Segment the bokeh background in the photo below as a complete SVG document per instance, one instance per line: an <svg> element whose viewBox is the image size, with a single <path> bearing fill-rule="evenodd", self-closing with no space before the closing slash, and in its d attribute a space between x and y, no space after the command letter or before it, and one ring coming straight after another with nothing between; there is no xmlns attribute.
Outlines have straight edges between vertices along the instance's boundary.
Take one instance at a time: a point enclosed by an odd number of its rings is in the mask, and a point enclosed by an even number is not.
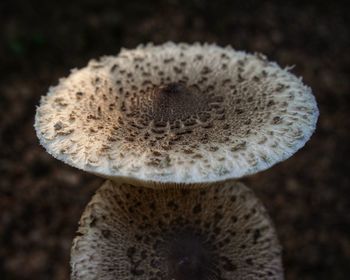
<svg viewBox="0 0 350 280"><path fill-rule="evenodd" d="M244 180L263 201L275 222L282 245L286 279L350 279L350 163L350 99L349 95L350 51L349 16L345 1L217 1L209 0L183 1L179 0L157 1L115 1L101 0L73 1L1 0L0 6L0 279L69 279L69 256L71 244L82 210L103 180L67 166L49 156L39 144L33 128L35 107L50 85L54 85L74 67L83 67L91 58L118 53L121 47L132 48L149 40L159 44L168 40L191 42L215 42L223 46L230 44L237 49L262 52L283 66L295 65L293 72L311 86L318 102L321 113L316 133L303 149L288 160L266 171Z"/></svg>

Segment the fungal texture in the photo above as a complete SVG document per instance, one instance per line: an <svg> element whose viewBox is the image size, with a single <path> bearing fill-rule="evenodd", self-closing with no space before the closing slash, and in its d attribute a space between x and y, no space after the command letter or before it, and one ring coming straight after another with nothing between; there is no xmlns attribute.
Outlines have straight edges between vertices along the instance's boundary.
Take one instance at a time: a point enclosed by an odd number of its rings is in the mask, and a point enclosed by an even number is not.
<svg viewBox="0 0 350 280"><path fill-rule="evenodd" d="M252 54L207 44L181 44L168 43L158 46L148 45L129 50L122 50L118 56L108 56L92 61L83 69L73 70L71 74L49 90L37 110L35 127L42 145L55 157L73 166L113 179L122 177L149 182L176 183L191 183L214 182L232 178L237 178L263 170L289 157L304 145L314 131L318 113L316 103L310 89L298 78L285 69L280 68L276 63L270 62L261 54Z"/></svg>
<svg viewBox="0 0 350 280"><path fill-rule="evenodd" d="M81 218L78 234L73 243L71 255L72 279L77 280L101 279L106 280L118 279L153 280L180 280L283 279L280 247L272 224L265 209L250 190L240 183L227 183L203 189L177 189L157 190L114 183L107 181L98 191L86 208Z"/></svg>

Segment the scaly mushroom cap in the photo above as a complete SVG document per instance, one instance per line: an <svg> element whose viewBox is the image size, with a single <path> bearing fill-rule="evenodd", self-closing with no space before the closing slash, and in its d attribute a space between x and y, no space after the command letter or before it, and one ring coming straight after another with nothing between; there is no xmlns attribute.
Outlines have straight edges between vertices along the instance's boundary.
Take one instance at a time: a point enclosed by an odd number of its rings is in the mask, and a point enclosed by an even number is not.
<svg viewBox="0 0 350 280"><path fill-rule="evenodd" d="M148 188L136 187L126 184L118 184L107 181L97 192L81 217L78 235L74 240L71 254L72 280L104 279L167 280L283 279L280 247L272 224L265 209L250 190L240 183L227 183L202 189L176 189L156 190Z"/></svg>
<svg viewBox="0 0 350 280"><path fill-rule="evenodd" d="M259 54L252 55L214 45L192 45L167 43L160 46L147 45L131 50L122 50L117 57L104 57L97 61L93 60L84 69L72 71L68 78L60 80L60 84L50 89L48 95L43 97L37 111L35 126L42 145L55 157L73 166L112 179L124 178L152 183L199 183L220 181L231 178L237 178L263 170L289 157L304 145L314 131L318 113L317 105L310 89L298 78L275 63L268 62L264 56Z"/></svg>

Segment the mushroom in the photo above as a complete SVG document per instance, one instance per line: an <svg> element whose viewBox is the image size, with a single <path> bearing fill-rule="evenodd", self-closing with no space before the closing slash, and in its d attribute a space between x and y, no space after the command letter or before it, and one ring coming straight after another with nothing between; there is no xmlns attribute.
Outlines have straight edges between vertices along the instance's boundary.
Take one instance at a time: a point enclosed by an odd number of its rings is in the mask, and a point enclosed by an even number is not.
<svg viewBox="0 0 350 280"><path fill-rule="evenodd" d="M74 71L65 79L61 79L57 86L51 87L47 96L43 97L37 111L35 122L36 131L41 143L50 154L70 165L116 181L121 181L155 187L189 184L206 184L237 178L263 170L289 157L304 145L314 131L318 115L317 105L309 87L305 86L301 80L286 69L280 68L276 63L270 62L262 54L248 54L228 47L222 48L212 44L183 44L166 43L162 45L142 45L132 50L122 50L118 56L109 56L90 61L87 67Z"/></svg>
<svg viewBox="0 0 350 280"><path fill-rule="evenodd" d="M156 190L149 188L136 187L123 183L118 184L107 180L103 186L99 189L86 208L81 218L78 234L73 243L71 258L72 272L72 280L101 279L105 280L124 279L204 280L227 279L283 279L283 272L281 262L281 249L273 226L264 207L251 191L239 182L223 183L203 189L174 189Z"/></svg>
<svg viewBox="0 0 350 280"><path fill-rule="evenodd" d="M261 171L291 156L307 142L315 129L318 116L318 109L310 88L304 85L301 79L267 59L263 54L250 54L227 47L222 48L212 44L175 44L170 42L159 46L143 45L131 50L123 49L118 56L105 56L98 60L91 60L87 66L79 70L74 69L68 77L63 79L42 98L35 117L35 128L40 142L50 154L70 165L109 179L97 192L83 214L78 234L73 244L71 257L72 279L192 279L283 279L280 249L274 228L264 208L251 191L239 183L231 180ZM196 188L204 185L209 188Z"/></svg>

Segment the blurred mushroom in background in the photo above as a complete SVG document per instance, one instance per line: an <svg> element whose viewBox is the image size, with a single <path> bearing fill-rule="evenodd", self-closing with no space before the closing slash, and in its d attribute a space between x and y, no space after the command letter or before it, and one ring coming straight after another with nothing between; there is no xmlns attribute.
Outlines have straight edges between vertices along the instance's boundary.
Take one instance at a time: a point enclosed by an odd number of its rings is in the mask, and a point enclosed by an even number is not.
<svg viewBox="0 0 350 280"><path fill-rule="evenodd" d="M81 218L78 234L73 243L71 258L73 280L106 279L169 279L181 280L238 279L283 279L280 246L273 226L264 207L251 191L240 183L224 183L201 189L175 189L157 190L114 183L108 180L97 192L86 208Z"/></svg>

